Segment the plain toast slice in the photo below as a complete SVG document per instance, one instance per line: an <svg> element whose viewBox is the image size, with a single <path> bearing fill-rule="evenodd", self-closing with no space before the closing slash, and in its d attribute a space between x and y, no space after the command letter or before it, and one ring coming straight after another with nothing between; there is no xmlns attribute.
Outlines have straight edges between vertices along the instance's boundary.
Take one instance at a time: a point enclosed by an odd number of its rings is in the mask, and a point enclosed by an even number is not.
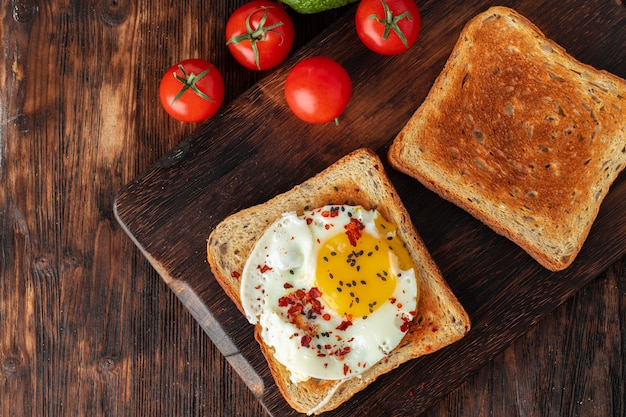
<svg viewBox="0 0 626 417"><path fill-rule="evenodd" d="M385 172L380 158L370 149L359 149L344 157L320 173L292 189L262 204L242 210L224 219L211 233L207 243L208 260L215 277L243 314L243 309L239 294L241 274L248 256L265 229L285 212L295 211L300 214L304 211L330 204L361 205L368 209L377 209L387 220L398 225L397 235L406 243L416 268L420 293L417 314L400 344L385 358L359 376L340 383L336 381L313 379L295 384L290 381L288 370L273 357L273 349L264 343L260 336L261 330L259 323L255 327L255 335L278 387L288 403L297 411L316 414L334 409L375 380L379 376L409 360L437 350L462 338L470 330L470 318L448 286L415 229L407 212Z"/></svg>
<svg viewBox="0 0 626 417"><path fill-rule="evenodd" d="M516 243L545 267L553 271L562 270L571 264L581 249L609 188L626 164L626 81L614 75L579 62L546 36L530 21L512 9L501 7L492 7L474 18L465 26L448 60L424 101L394 140L387 157L393 167L417 179L427 187L464 209L493 229Z"/></svg>

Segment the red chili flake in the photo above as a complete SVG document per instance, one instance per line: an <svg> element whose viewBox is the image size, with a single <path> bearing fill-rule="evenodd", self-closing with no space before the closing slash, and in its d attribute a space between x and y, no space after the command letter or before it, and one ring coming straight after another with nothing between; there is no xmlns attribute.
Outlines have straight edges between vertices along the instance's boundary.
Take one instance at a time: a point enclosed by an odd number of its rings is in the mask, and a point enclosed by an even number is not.
<svg viewBox="0 0 626 417"><path fill-rule="evenodd" d="M301 339L301 346L305 347L309 347L312 337L308 335L304 335Z"/></svg>
<svg viewBox="0 0 626 417"><path fill-rule="evenodd" d="M333 218L338 216L340 208L338 207L331 207L330 212L330 217Z"/></svg>
<svg viewBox="0 0 626 417"><path fill-rule="evenodd" d="M343 360L345 356L346 355L351 352L351 350L350 346L346 346L342 349L337 349L334 353L335 356L339 357L340 360Z"/></svg>
<svg viewBox="0 0 626 417"><path fill-rule="evenodd" d="M231 273L231 277L236 278L234 279L239 279L241 276L241 274L237 271L232 271Z"/></svg>
<svg viewBox="0 0 626 417"><path fill-rule="evenodd" d="M389 302L390 300L391 304L395 304L396 300L396 299L395 297L391 297L390 299L389 297Z"/></svg>
<svg viewBox="0 0 626 417"><path fill-rule="evenodd" d="M293 287L293 285L289 283L284 283L283 287L286 289L294 288Z"/></svg>
<svg viewBox="0 0 626 417"><path fill-rule="evenodd" d="M431 351L431 347L432 346L428 345L426 346L425 347L425 352L429 352Z"/></svg>
<svg viewBox="0 0 626 417"><path fill-rule="evenodd" d="M410 397L413 397L414 396L414 392L412 391L410 391L409 394Z"/></svg>
<svg viewBox="0 0 626 417"><path fill-rule="evenodd" d="M309 225L312 224L313 220L312 218L306 218L306 222L308 226Z"/></svg>
<svg viewBox="0 0 626 417"><path fill-rule="evenodd" d="M331 315L327 313L326 313L323 316L322 315L323 319L327 321L331 319Z"/></svg>
<svg viewBox="0 0 626 417"><path fill-rule="evenodd" d="M316 287L312 287L309 291L309 296L314 299L317 298L318 298L322 295L320 290Z"/></svg>
<svg viewBox="0 0 626 417"><path fill-rule="evenodd" d="M403 322L401 326L400 325L400 330L403 332L407 332L409 328L410 322L410 320L405 316L402 317Z"/></svg>
<svg viewBox="0 0 626 417"><path fill-rule="evenodd" d="M322 217L331 217L330 212L325 210L326 211L322 211L321 214Z"/></svg>
<svg viewBox="0 0 626 417"><path fill-rule="evenodd" d="M346 319L342 321L342 323L338 326L336 328L337 330L344 331L350 326L352 325L352 318L350 315L346 315Z"/></svg>
<svg viewBox="0 0 626 417"><path fill-rule="evenodd" d="M304 289L299 289L284 296L278 299L278 303L279 307L289 307L287 313L288 316L294 323L299 315L304 314L310 319L314 318L313 316L322 314L323 306L319 298L322 294L317 287L313 287L307 293ZM286 289L288 287L284 285Z"/></svg>
<svg viewBox="0 0 626 417"><path fill-rule="evenodd" d="M316 299L317 300L313 300L312 305L312 309L314 313L318 315L322 313L323 307L320 301Z"/></svg>
<svg viewBox="0 0 626 417"><path fill-rule="evenodd" d="M253 288L256 290L257 290L261 289L261 285L258 285Z"/></svg>
<svg viewBox="0 0 626 417"><path fill-rule="evenodd" d="M303 312L304 310L304 306L300 304L295 304L291 306L288 311L288 315L292 317L297 315Z"/></svg>
<svg viewBox="0 0 626 417"><path fill-rule="evenodd" d="M344 364L343 369L344 376L346 376L350 369L348 365L346 364Z"/></svg>
<svg viewBox="0 0 626 417"><path fill-rule="evenodd" d="M263 265L258 265L257 268L261 271L259 272L264 273L270 270L272 270L273 269L266 264Z"/></svg>
<svg viewBox="0 0 626 417"><path fill-rule="evenodd" d="M400 310L401 309L403 305L401 304L403 303L398 303L397 306Z"/></svg>
<svg viewBox="0 0 626 417"><path fill-rule="evenodd" d="M346 230L346 234L352 247L357 245L357 240L362 236L362 231L365 227L364 224L357 219L351 217L350 223L344 226Z"/></svg>
<svg viewBox="0 0 626 417"><path fill-rule="evenodd" d="M425 385L425 382L422 382L420 386L421 389L424 389Z"/></svg>

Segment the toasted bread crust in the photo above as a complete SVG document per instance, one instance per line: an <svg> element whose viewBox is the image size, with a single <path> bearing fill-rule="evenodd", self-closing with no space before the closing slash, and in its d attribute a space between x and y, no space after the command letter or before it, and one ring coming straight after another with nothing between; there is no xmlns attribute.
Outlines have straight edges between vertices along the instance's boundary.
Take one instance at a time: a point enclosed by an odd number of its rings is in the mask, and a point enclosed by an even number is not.
<svg viewBox="0 0 626 417"><path fill-rule="evenodd" d="M319 413L334 409L383 374L411 359L439 349L463 337L470 330L470 319L444 280L411 222L410 217L385 173L379 157L372 150L360 149L344 157L321 173L290 190L262 204L238 212L221 222L210 235L207 244L207 256L214 275L227 294L243 313L243 307L239 296L240 276L247 258L256 241L270 224L284 212L293 211L301 213L305 210L332 204L361 205L369 209L375 208L388 220L396 224L398 236L406 243L416 268L420 291L417 314L402 342L388 357L372 367L359 377L350 379L338 386L336 381L326 381L314 379L295 384L290 381L288 370L273 358L273 349L264 343L260 336L260 325L255 325L255 335L278 387L289 404L298 411Z"/></svg>
<svg viewBox="0 0 626 417"><path fill-rule="evenodd" d="M423 103L395 139L388 154L392 166L416 178L426 186L464 209L497 232L514 241L545 267L553 271L562 270L571 264L581 248L597 215L601 203L613 182L626 165L626 82L619 77L578 62L561 47L550 40L531 22L510 8L493 7L471 20L463 30L443 70Z"/></svg>

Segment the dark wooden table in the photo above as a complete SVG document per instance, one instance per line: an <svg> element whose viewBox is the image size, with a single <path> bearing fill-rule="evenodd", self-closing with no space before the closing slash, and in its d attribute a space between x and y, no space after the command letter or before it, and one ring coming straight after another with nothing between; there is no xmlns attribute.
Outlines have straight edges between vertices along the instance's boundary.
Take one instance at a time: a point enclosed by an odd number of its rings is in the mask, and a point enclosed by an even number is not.
<svg viewBox="0 0 626 417"><path fill-rule="evenodd" d="M0 416L263 416L263 408L189 313L119 226L112 211L115 197L125 184L149 167L199 126L172 121L161 109L157 98L158 80L167 67L178 60L201 55L216 64L225 77L227 104L267 74L247 71L234 62L224 46L224 21L243 0L73 1L44 2L31 0L5 2L0 10L2 47L0 86ZM626 408L626 255L563 304L430 409L426 416L621 416ZM295 15L297 49L344 13L346 9L309 16Z"/></svg>

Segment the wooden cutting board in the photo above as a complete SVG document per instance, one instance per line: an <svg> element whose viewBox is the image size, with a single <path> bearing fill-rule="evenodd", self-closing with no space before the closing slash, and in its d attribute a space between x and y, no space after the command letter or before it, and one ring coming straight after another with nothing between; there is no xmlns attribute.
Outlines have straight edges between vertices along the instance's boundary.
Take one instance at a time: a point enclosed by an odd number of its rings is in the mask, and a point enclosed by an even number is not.
<svg viewBox="0 0 626 417"><path fill-rule="evenodd" d="M422 32L418 43L407 53L390 58L374 54L361 45L353 29L353 9L348 8L345 17L293 55L290 60L246 92L123 189L115 201L115 213L122 226L273 417L296 415L278 392L253 334L253 330L215 281L206 260L206 239L216 224L231 213L266 200L309 178L352 150L370 146L386 161L387 147L424 98L444 64L464 24L476 14L495 4L513 7L531 19L544 32L581 61L626 78L626 9L619 0L521 1L417 1L422 15ZM451 287L472 318L473 328L463 340L438 352L413 361L384 376L328 416L363 415L418 415L438 400L596 276L626 251L626 175L622 174L609 193L581 253L570 269L554 274L541 267L514 244L502 238L463 211L425 189L419 183L385 165L418 230ZM283 99L283 84L288 69L302 57L324 54L341 62L350 73L354 84L353 97L339 125L309 125L294 118Z"/></svg>

